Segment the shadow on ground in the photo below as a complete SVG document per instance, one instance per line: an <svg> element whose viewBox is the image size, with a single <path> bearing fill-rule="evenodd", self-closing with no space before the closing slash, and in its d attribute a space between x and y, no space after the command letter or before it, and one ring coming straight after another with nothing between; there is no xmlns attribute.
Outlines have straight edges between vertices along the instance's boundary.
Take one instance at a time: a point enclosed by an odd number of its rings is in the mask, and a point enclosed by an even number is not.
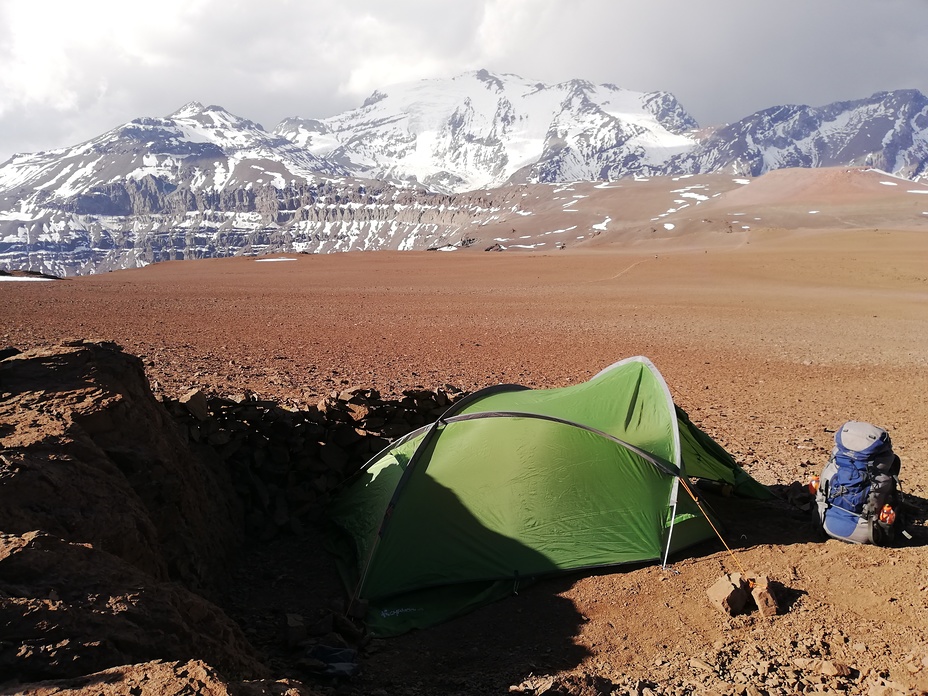
<svg viewBox="0 0 928 696"><path fill-rule="evenodd" d="M573 640L584 620L570 600L561 596L577 579L573 575L548 579L525 588L513 596L437 626L386 639L357 638L362 645L359 655L360 672L345 681L320 675L308 657L310 644L332 642L332 617L345 610L345 593L331 556L323 550L321 531L310 527L305 535L282 537L243 549L238 566L230 575L220 604L237 621L274 673L318 684L339 686L339 693L367 694L372 692L466 694L499 692L501 680L517 685L530 673L548 673L575 668L588 653ZM295 640L287 617L300 616L309 631L306 640ZM336 617L334 628L345 632L344 618Z"/></svg>
<svg viewBox="0 0 928 696"><path fill-rule="evenodd" d="M543 580L515 595L443 624L383 641L380 648L367 659L362 676L354 685L358 693L367 693L376 685L390 693L403 690L450 694L498 693L505 690L505 682L511 685L518 684L529 674L549 674L577 667L588 654L587 649L573 642L584 620L570 600L562 596L578 579L571 575Z"/></svg>
<svg viewBox="0 0 928 696"><path fill-rule="evenodd" d="M703 504L722 524L721 532L727 544L733 548L749 548L762 545L786 545L825 542L828 538L822 530L812 496L797 495L794 486L775 485L769 487L776 497L766 501L709 494L703 496ZM907 493L904 505L906 522L905 529L911 536L910 540L899 535L894 546L928 546L928 500ZM702 555L705 551L700 547L694 547L692 556Z"/></svg>

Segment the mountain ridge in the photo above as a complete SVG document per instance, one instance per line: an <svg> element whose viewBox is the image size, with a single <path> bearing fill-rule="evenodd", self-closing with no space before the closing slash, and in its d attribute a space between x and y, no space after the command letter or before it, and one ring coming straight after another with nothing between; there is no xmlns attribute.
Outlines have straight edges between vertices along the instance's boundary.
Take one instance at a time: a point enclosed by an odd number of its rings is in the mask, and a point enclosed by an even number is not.
<svg viewBox="0 0 928 696"><path fill-rule="evenodd" d="M359 107L325 119L286 118L270 131L219 106L190 101L166 117L140 117L72 147L14 156L0 167L0 265L61 275L99 272L165 260L275 251L320 252L389 249L423 249L477 239L481 228L509 215L530 216L533 211L499 187L584 181L614 181L629 177L686 176L721 173L747 178L788 167L865 166L919 181L928 169L928 99L916 90L882 91L867 98L813 107L798 105L773 106L731 124L702 129L670 92L638 92L576 78L550 86L511 74L478 70L444 80L422 80L376 90Z"/></svg>

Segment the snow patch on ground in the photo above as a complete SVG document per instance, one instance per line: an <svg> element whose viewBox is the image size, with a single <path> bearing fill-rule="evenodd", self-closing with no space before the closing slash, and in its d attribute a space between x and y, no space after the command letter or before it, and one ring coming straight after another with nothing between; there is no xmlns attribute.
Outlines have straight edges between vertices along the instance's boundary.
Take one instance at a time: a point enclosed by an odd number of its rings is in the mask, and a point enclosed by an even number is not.
<svg viewBox="0 0 928 696"><path fill-rule="evenodd" d="M672 223L664 223L663 227L667 230L673 230L676 226Z"/></svg>
<svg viewBox="0 0 928 696"><path fill-rule="evenodd" d="M684 198L691 198L701 202L709 199L709 197L705 195L692 192L686 192L679 194Z"/></svg>
<svg viewBox="0 0 928 696"><path fill-rule="evenodd" d="M904 177L893 174L887 171L875 168L872 168L865 171L868 173L874 173L879 175L907 182L905 183L910 183L910 180Z"/></svg>
<svg viewBox="0 0 928 696"><path fill-rule="evenodd" d="M576 229L576 225L567 228L554 230L542 233L544 235L559 234L568 232ZM506 240L495 240L498 241L508 241Z"/></svg>
<svg viewBox="0 0 928 696"><path fill-rule="evenodd" d="M256 259L256 262L272 262L293 261L297 261L296 258L283 257L281 258L264 258Z"/></svg>
<svg viewBox="0 0 928 696"><path fill-rule="evenodd" d="M31 282L48 281L52 281L55 279L49 278L26 276L0 276L0 282Z"/></svg>

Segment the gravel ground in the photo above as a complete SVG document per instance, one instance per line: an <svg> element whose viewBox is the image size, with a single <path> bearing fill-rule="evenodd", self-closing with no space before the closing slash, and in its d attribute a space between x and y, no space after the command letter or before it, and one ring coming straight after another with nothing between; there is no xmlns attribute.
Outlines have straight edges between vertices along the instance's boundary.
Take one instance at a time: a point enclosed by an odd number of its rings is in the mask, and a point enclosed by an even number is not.
<svg viewBox="0 0 928 696"><path fill-rule="evenodd" d="M918 508L913 543L899 548L858 547L817 538L804 512L782 501L764 505L718 500L734 555L709 544L670 565L543 581L517 596L434 629L369 645L361 676L338 687L348 693L565 693L608 693L610 689L675 693L889 693L928 690L928 574L924 560L928 506L928 368L928 239L923 233L900 231L758 231L727 246L621 250L566 251L548 255L476 252L294 256L292 261L262 264L247 258L174 263L59 282L5 283L0 286L0 341L22 349L74 338L114 341L143 358L154 388L174 397L196 387L225 396L250 391L295 407L315 403L330 391L363 385L389 395L414 386L474 389L505 381L541 388L581 382L621 357L644 354L660 368L677 403L759 480L782 490L823 467L837 426L853 418L889 428L901 459L904 485ZM786 587L781 615L725 617L708 604L705 591L719 575L743 567L768 575ZM266 562L273 551L279 586L271 594L266 573L246 573L257 605L297 604L307 589L297 581L317 552L291 540L282 548L256 550L244 563Z"/></svg>

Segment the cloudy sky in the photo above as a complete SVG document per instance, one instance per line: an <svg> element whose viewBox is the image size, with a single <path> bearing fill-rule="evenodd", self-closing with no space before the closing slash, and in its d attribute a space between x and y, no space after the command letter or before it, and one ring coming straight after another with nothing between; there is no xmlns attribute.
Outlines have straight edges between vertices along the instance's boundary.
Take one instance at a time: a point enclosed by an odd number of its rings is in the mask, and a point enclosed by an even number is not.
<svg viewBox="0 0 928 696"><path fill-rule="evenodd" d="M0 163L16 152L30 152L75 144L139 116L165 116L191 100L217 105L271 128L286 116L325 117L360 105L373 90L404 81L451 76L481 67L551 84L577 77L635 90L672 92L702 126L734 121L760 109L789 102L816 105L868 96L878 91L915 87L928 95L928 0L527 0L325 0L160 0L156 4L123 0L0 0Z"/></svg>

